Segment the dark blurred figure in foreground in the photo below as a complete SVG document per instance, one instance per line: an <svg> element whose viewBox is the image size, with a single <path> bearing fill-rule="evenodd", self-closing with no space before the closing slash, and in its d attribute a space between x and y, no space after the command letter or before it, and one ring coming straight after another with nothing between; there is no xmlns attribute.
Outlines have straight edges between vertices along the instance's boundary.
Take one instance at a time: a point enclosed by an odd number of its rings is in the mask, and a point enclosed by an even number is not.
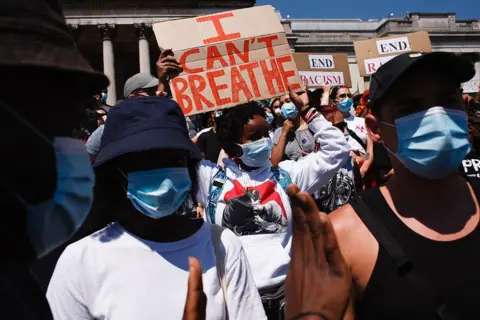
<svg viewBox="0 0 480 320"><path fill-rule="evenodd" d="M1 157L0 188L0 201L3 220L0 226L1 259L0 268L0 302L2 306L2 319L51 319L51 314L43 293L29 270L31 263L44 256L68 239L80 227L89 211L92 199L93 173L82 141L72 139L73 129L85 120L85 111L93 95L109 84L104 74L96 73L81 56L67 28L60 7L55 1L39 0L2 0L0 4L0 65L5 94L0 95L0 130L5 138L1 141L3 150L8 150L8 156ZM18 85L26 76L31 84L25 93L25 87ZM51 84L56 84L56 94L52 95Z"/></svg>

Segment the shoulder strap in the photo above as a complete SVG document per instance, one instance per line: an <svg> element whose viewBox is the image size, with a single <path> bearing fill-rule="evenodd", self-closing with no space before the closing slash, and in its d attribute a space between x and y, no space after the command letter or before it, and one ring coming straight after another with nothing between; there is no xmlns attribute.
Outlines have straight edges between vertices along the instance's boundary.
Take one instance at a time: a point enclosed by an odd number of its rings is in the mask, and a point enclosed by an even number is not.
<svg viewBox="0 0 480 320"><path fill-rule="evenodd" d="M274 178L280 185L285 192L287 191L287 189L288 185L292 183L291 177L290 176L288 172L282 169L278 168L273 168L272 166L271 171L272 173Z"/></svg>
<svg viewBox="0 0 480 320"><path fill-rule="evenodd" d="M214 176L212 180L209 188L208 201L208 216L210 220L211 224L215 224L215 215L216 211L217 203L222 191L227 178L225 171L220 167L218 167L218 172Z"/></svg>
<svg viewBox="0 0 480 320"><path fill-rule="evenodd" d="M214 248L214 251L216 262L217 273L222 291L224 299L225 305L225 315L227 316L224 318L228 320L227 291L226 281L225 274L225 256L224 249L223 245L221 241L221 235L224 229L223 227L212 224L210 225L211 231L211 236L212 244Z"/></svg>
<svg viewBox="0 0 480 320"><path fill-rule="evenodd" d="M431 306L438 319L443 320L448 320L452 319L443 311L444 305L438 306L433 300L433 295L430 288L426 286L422 280L412 274L413 265L406 255L403 250L395 239L382 224L371 210L367 203L360 196L350 203L362 221L376 239L381 246L386 250L396 267L399 275L404 276L413 284L416 289L422 291L422 296L427 304ZM381 195L380 191L377 189L375 190Z"/></svg>
<svg viewBox="0 0 480 320"><path fill-rule="evenodd" d="M411 267L411 263L398 243L378 219L364 200L360 196L350 203L362 221L379 243L387 252L395 265L398 271L410 271L405 269Z"/></svg>
<svg viewBox="0 0 480 320"><path fill-rule="evenodd" d="M367 150L366 145L360 137L358 137L358 135L352 130L347 127L347 129L349 133L350 136L355 140L366 150Z"/></svg>

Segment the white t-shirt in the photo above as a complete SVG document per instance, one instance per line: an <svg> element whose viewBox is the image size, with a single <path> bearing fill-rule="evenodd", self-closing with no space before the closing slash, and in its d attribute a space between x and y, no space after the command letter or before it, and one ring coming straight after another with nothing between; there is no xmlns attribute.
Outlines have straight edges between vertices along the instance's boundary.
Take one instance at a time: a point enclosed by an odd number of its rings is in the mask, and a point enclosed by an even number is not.
<svg viewBox="0 0 480 320"><path fill-rule="evenodd" d="M215 178L219 170L216 165L208 161L201 161L198 171L198 179L199 185L196 199L206 208L204 217L209 222L226 227L233 231L241 240L254 276L255 282L259 289L271 288L285 282L290 256L292 233L292 212L288 196L282 187L275 178L269 162L256 170L246 171L239 168L235 161L228 159L224 159L224 167L226 178L221 188L213 191L212 187L220 184ZM310 193L317 191L329 181L344 164L349 157L350 148L342 132L330 124L322 115L310 122L309 128L314 134L314 141L320 145L319 151L310 153L299 161L288 160L280 162L279 166L301 190ZM210 203L211 194L218 194L216 203Z"/></svg>
<svg viewBox="0 0 480 320"><path fill-rule="evenodd" d="M203 286L207 299L206 319L225 319L225 303L217 272L215 252L211 240L211 227L207 222L193 235L186 239L170 243L162 243L143 240L129 233L117 222L100 231L68 246L59 259L47 291L47 296L54 318L60 320L106 319L113 320L182 319L186 298L189 272L188 257L196 257L201 263L203 275ZM224 248L225 273L229 319L266 319L262 304L241 244L236 236L228 230L224 230L220 238Z"/></svg>
<svg viewBox="0 0 480 320"><path fill-rule="evenodd" d="M352 115L344 119L347 124L347 127L351 130L355 132L359 138L363 141L366 146L367 142L367 131L365 123L365 119L360 117L356 117Z"/></svg>

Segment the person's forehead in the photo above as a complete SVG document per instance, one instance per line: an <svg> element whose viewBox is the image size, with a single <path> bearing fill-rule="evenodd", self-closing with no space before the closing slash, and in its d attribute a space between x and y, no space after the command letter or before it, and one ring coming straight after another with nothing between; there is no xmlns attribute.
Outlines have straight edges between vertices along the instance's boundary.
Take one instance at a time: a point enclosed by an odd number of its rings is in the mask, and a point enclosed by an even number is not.
<svg viewBox="0 0 480 320"><path fill-rule="evenodd" d="M350 91L348 88L340 88L337 93L337 96L339 96L339 95L347 93L347 94L351 92Z"/></svg>
<svg viewBox="0 0 480 320"><path fill-rule="evenodd" d="M261 117L263 116L255 115L244 127L247 132L254 132L261 129L265 126L266 122L265 118Z"/></svg>
<svg viewBox="0 0 480 320"><path fill-rule="evenodd" d="M447 75L437 72L431 71L433 72L418 72L412 73L400 78L397 83L393 86L388 95L390 99L392 95L397 99L416 97L425 97L432 94L434 92L447 90L453 92L458 89L455 81Z"/></svg>
<svg viewBox="0 0 480 320"><path fill-rule="evenodd" d="M289 95L285 95L281 96L280 100L283 102L290 98Z"/></svg>

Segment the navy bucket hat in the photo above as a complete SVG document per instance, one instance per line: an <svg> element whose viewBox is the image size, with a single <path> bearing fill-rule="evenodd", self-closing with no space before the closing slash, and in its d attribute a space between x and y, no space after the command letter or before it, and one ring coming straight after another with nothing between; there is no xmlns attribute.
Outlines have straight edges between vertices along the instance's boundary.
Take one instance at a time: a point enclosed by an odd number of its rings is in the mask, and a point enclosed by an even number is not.
<svg viewBox="0 0 480 320"><path fill-rule="evenodd" d="M185 117L177 103L164 97L143 97L128 99L110 110L105 126L101 142L100 151L96 158L94 165L96 167L105 163L112 159L124 154L155 149L176 149L185 150L189 152L191 158L197 160L201 160L201 154L198 148L191 140L188 133Z"/></svg>

